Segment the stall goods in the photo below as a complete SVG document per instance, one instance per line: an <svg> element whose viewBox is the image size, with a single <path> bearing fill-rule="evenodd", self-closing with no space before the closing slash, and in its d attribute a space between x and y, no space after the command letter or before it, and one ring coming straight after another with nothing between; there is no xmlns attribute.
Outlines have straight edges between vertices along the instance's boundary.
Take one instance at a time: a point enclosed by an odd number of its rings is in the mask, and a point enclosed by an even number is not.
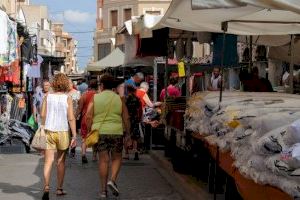
<svg viewBox="0 0 300 200"><path fill-rule="evenodd" d="M208 93L198 93L190 98L185 115L186 128L205 137L206 141L212 145L217 145L221 151L230 151L231 155L234 159L234 167L238 168L242 175L253 180L257 183L265 185L268 184L277 187L281 189L293 197L300 197L300 105L300 96L280 93L253 93L231 92L224 92L222 102L219 104L219 93L215 92Z"/></svg>
<svg viewBox="0 0 300 200"><path fill-rule="evenodd" d="M30 147L30 143L35 133L34 131L28 124L20 122L20 121L12 119L9 120L5 118L1 117L0 120L0 146L3 145L8 144L13 140L18 140L22 142L26 147Z"/></svg>

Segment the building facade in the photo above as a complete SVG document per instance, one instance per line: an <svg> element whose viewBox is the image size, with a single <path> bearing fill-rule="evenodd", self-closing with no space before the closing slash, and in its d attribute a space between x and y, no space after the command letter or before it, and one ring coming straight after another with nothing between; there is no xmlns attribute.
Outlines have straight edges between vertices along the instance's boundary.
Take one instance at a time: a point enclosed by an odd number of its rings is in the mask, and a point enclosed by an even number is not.
<svg viewBox="0 0 300 200"><path fill-rule="evenodd" d="M9 16L16 18L17 14L17 12L21 6L25 5L29 5L30 1L28 0L1 0L0 3L0 9L1 9L6 12Z"/></svg>
<svg viewBox="0 0 300 200"><path fill-rule="evenodd" d="M38 47L38 54L42 55L53 56L55 48L55 40L53 32L51 30L51 22L49 19L48 14L48 10L46 6L34 5L23 5L18 13L19 14L18 18L22 18L24 17L27 28L28 28L29 34L33 35L37 35L38 41L37 43ZM24 15L23 17L19 15Z"/></svg>
<svg viewBox="0 0 300 200"><path fill-rule="evenodd" d="M77 50L77 42L69 33L65 32L63 26L65 25L62 23L52 23L52 30L55 36L55 56L58 57L65 57L65 62L64 69L62 69L62 72L69 74L78 72L77 71L77 60L76 56Z"/></svg>
<svg viewBox="0 0 300 200"><path fill-rule="evenodd" d="M132 16L139 16L145 14L163 15L169 7L171 0L151 0L153 1L145 0L97 0L97 10L96 29L94 37L94 61L100 60L109 54L115 47L115 36L118 29L122 27L125 21L130 20ZM120 47L122 50L123 48L121 45Z"/></svg>

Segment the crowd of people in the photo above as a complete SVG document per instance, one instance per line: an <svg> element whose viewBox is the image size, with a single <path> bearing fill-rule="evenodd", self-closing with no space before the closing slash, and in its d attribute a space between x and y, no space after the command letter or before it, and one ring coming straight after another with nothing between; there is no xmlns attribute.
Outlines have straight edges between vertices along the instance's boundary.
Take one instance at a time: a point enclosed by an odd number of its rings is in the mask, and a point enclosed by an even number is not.
<svg viewBox="0 0 300 200"><path fill-rule="evenodd" d="M43 153L45 158L44 173L44 193L42 199L45 200L49 199L50 181L52 166L55 159L55 153L57 152L56 158L57 174L57 186L56 195L60 196L68 194L63 189L66 155L75 158L78 132L81 136L81 154L82 164L86 164L89 162L86 154L87 148L85 141L91 131L95 130L99 131L99 140L97 144L93 146L93 162L98 160L99 170L99 176L101 185L100 197L106 199L109 188L116 197L120 194L116 183L121 164L123 159L130 159L129 154L132 151L134 155L134 160L139 160L143 131L143 122L151 124L151 119L145 120L146 109L154 109L162 103L152 103L147 93L149 89L149 84L143 81L145 76L141 73L137 73L126 81L119 79L107 74L102 75L99 82L93 78L87 85L85 81L81 81L76 85L65 74L59 74L55 75L52 81L44 80L41 85L37 87L34 95L33 108L33 115L36 122L39 126L44 128L46 135L46 148ZM126 151L122 158L123 149Z"/></svg>

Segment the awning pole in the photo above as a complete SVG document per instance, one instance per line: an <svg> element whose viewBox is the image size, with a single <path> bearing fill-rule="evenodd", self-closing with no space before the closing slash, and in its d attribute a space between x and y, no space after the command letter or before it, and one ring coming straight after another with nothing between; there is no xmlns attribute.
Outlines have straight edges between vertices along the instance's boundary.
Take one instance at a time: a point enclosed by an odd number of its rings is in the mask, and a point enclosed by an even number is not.
<svg viewBox="0 0 300 200"><path fill-rule="evenodd" d="M220 90L219 103L223 102L222 101L223 89L224 73L223 75L224 69L223 71L224 65L224 60L225 46L226 38L226 34L228 27L228 22L223 22L222 24L223 36L223 40L221 58L221 85Z"/></svg>
<svg viewBox="0 0 300 200"><path fill-rule="evenodd" d="M294 47L295 35L291 35L291 42L290 57L290 74L289 78L290 92L292 95L294 92L294 85L293 80L294 64Z"/></svg>
<svg viewBox="0 0 300 200"><path fill-rule="evenodd" d="M248 43L250 43L249 48L249 60L250 58L249 63L249 67L252 71L253 65L253 58L252 60L253 56L253 37L251 34L250 38L250 42Z"/></svg>
<svg viewBox="0 0 300 200"><path fill-rule="evenodd" d="M157 57L155 60L154 58L153 73L153 86L154 84L153 91L153 98L154 102L157 102L158 101L157 88L158 76L157 63L158 65L157 61Z"/></svg>

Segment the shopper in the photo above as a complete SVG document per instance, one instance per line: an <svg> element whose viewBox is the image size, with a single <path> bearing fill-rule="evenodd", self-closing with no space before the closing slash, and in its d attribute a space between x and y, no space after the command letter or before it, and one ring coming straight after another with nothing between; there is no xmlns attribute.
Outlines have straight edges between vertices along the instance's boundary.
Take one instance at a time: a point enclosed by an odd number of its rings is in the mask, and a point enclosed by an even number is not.
<svg viewBox="0 0 300 200"><path fill-rule="evenodd" d="M137 73L132 77L129 79L125 81L125 96L127 96L127 87L129 86L133 86L131 87L137 88L140 83L144 80L144 74L140 72Z"/></svg>
<svg viewBox="0 0 300 200"><path fill-rule="evenodd" d="M85 139L88 133L86 121L88 105L92 101L94 96L97 92L98 88L97 80L93 79L89 81L89 87L87 91L82 95L79 101L78 106L76 117L81 119L81 128L82 144L81 149L82 163L84 164L88 163L88 160L86 156L86 150L87 148L85 144ZM97 160L96 159L96 153L94 147L93 149L93 161Z"/></svg>
<svg viewBox="0 0 300 200"><path fill-rule="evenodd" d="M138 144L138 140L139 140L141 135L140 132L140 125L143 113L141 104L139 98L135 95L136 91L135 87L129 86L127 88L128 93L128 97L126 99L126 104L129 114L130 118L131 130L131 140L133 148L133 151L135 155L134 160L139 160ZM125 140L125 155L124 159L129 159L129 144L128 140Z"/></svg>
<svg viewBox="0 0 300 200"><path fill-rule="evenodd" d="M114 78L109 75L103 75L100 80L100 88L101 92L95 95L93 100L88 107L87 116L87 120L88 130L99 130L100 137L98 142L99 168L99 172L101 184L101 191L100 198L107 198L107 186L111 190L115 196L119 196L119 191L116 183L122 160L123 140L123 125L122 120L126 122L124 124L125 126L126 134L129 134L130 128L128 118L126 121L126 108L121 99L121 97L111 90L116 87L114 84ZM111 174L110 182L108 179L109 174ZM110 161L112 166L109 168ZM108 172L111 168L111 173Z"/></svg>
<svg viewBox="0 0 300 200"><path fill-rule="evenodd" d="M210 91L220 91L222 78L220 73L220 69L218 68L214 68L213 71L211 78L209 82L209 85L207 89Z"/></svg>
<svg viewBox="0 0 300 200"><path fill-rule="evenodd" d="M52 84L52 88L54 92L46 95L43 101L41 116L42 118L42 124L44 127L46 134L47 146L45 152L44 177L44 189L43 200L49 200L49 188L52 165L53 165L55 152L57 151L57 186L56 195L61 196L67 194L63 189L63 184L65 172L65 166L66 150L70 147L72 148L76 146L76 128L75 119L73 111L73 103L71 98L66 94L69 90L69 81L66 75L61 73L54 76L54 79ZM69 124L72 134L72 138L70 143Z"/></svg>
<svg viewBox="0 0 300 200"><path fill-rule="evenodd" d="M167 88L167 96L170 97L176 98L177 97L181 96L181 94L180 89L175 85L179 82L178 81L177 79L172 77L173 78L170 78L168 87ZM160 97L160 101L164 101L166 94L165 95L165 90L164 88L161 92Z"/></svg>
<svg viewBox="0 0 300 200"><path fill-rule="evenodd" d="M147 82L143 82L139 85L141 86L136 90L136 95L139 99L140 100L143 111L144 111L146 107L148 107L153 108L153 107L161 105L161 103L160 102L152 103L152 102L149 97L147 93L149 89L149 84Z"/></svg>
<svg viewBox="0 0 300 200"><path fill-rule="evenodd" d="M81 82L77 87L77 88L80 92L82 94L87 91L88 87L87 83L86 85L86 80L84 79L82 79Z"/></svg>
<svg viewBox="0 0 300 200"><path fill-rule="evenodd" d="M42 87L38 86L36 89L35 93L33 97L33 115L36 122L40 125L41 125L41 111L43 99L45 95L47 95L50 90L51 86L50 82L49 81L45 79L42 83Z"/></svg>
<svg viewBox="0 0 300 200"><path fill-rule="evenodd" d="M71 98L73 102L73 107L74 115L77 110L78 104L78 102L80 98L80 93L79 91L75 89L73 81L70 78L69 80L69 89L68 94ZM74 158L75 156L76 148L71 148L70 152L70 156Z"/></svg>
<svg viewBox="0 0 300 200"><path fill-rule="evenodd" d="M253 67L252 71L251 69L251 74L250 74L246 71L245 70L241 71L240 76L240 80L242 84L243 88L243 91L252 92L273 92L273 89L271 84L269 80L265 78L259 76L259 71L257 67Z"/></svg>

